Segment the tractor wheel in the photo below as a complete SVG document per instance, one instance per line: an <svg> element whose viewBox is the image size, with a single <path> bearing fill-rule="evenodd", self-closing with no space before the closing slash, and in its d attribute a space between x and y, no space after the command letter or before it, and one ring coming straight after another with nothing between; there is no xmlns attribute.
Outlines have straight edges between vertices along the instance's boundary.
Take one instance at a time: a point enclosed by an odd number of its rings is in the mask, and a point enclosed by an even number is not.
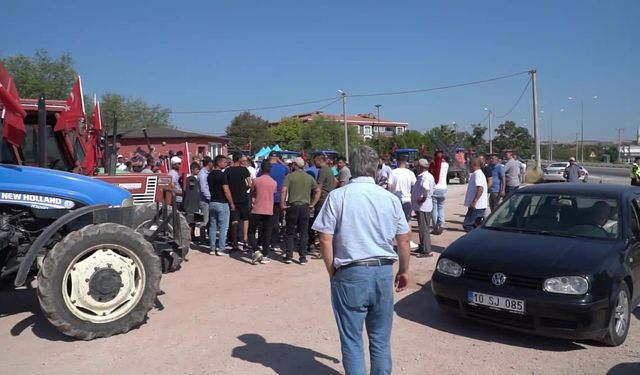
<svg viewBox="0 0 640 375"><path fill-rule="evenodd" d="M156 213L156 203L149 203L134 207L133 228L138 231L145 229L154 229L158 226L154 221ZM167 272L175 271L179 269L182 262L181 253L166 252L160 252L162 271ZM182 254L186 259L191 242L191 235L189 226L187 221L182 213L178 213L178 219L180 223L180 228L181 240L178 245L186 252ZM169 223L168 230L173 235L173 227ZM168 206L168 215L170 216L172 212L172 208Z"/></svg>
<svg viewBox="0 0 640 375"><path fill-rule="evenodd" d="M69 234L54 246L45 257L38 274L37 285L38 298L42 309L48 320L64 334L85 340L109 336L126 332L144 323L148 311L153 307L157 295L160 290L160 261L153 248L140 234L125 226L112 223L90 225Z"/></svg>

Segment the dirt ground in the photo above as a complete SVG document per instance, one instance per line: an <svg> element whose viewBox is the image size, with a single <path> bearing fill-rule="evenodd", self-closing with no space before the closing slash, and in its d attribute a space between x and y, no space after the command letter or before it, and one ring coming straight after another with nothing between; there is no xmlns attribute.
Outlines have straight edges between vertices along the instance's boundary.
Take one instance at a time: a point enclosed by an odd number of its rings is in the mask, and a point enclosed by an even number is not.
<svg viewBox="0 0 640 375"><path fill-rule="evenodd" d="M252 265L243 257L221 258L194 251L189 256L189 261L179 272L163 276L161 302L150 314L147 323L127 334L86 342L72 340L58 333L40 314L35 291L26 289L0 292L0 374L278 374L289 375L342 374L339 341L331 308L328 278L320 260L313 260L305 266L274 261L266 265ZM605 347L593 342L575 342L537 337L490 327L452 317L439 310L430 291L429 281L438 257L425 259L411 258L411 289L396 295L393 341L394 374L640 374L640 308L635 311L628 339L623 346L616 348ZM462 234L460 228L464 209L461 204L465 186L451 186L447 203L447 232L433 239L437 253Z"/></svg>

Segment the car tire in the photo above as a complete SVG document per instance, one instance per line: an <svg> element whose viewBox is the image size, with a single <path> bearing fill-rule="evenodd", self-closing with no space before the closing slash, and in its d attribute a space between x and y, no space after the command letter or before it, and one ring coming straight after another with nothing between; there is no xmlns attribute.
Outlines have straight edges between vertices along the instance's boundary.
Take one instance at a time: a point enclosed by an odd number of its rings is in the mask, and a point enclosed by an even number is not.
<svg viewBox="0 0 640 375"><path fill-rule="evenodd" d="M618 346L624 343L628 333L631 314L631 296L626 282L622 281L616 294L613 306L610 314L611 316L607 332L602 341L605 344L609 346Z"/></svg>
<svg viewBox="0 0 640 375"><path fill-rule="evenodd" d="M77 231L71 232L53 247L46 255L39 270L37 281L37 293L41 308L49 321L63 334L84 340L110 336L128 331L144 323L148 312L153 307L160 288L160 261L151 244L140 234L125 226L112 223L89 225Z"/></svg>
<svg viewBox="0 0 640 375"><path fill-rule="evenodd" d="M174 252L159 251L161 259L161 265L163 273L179 270L183 259L187 256L191 242L191 232L187 221L183 214L178 211L178 219L180 223L181 240L178 244L181 249L185 249L183 254L178 254ZM156 214L156 203L149 203L134 207L133 222L133 229L142 233L143 229L149 229L152 224ZM172 207L168 207L168 215L172 215ZM169 225L169 231L172 232L173 228Z"/></svg>

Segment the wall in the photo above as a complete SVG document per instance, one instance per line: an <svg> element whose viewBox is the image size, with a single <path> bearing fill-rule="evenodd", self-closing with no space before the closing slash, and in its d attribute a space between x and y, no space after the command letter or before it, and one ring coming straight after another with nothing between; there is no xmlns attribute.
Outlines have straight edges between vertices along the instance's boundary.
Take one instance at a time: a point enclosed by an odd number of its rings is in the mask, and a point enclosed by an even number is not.
<svg viewBox="0 0 640 375"><path fill-rule="evenodd" d="M228 151L228 144L223 140L212 138L202 138L192 138L188 139L180 138L150 139L151 146L155 148L154 157L161 155L167 155L171 149L175 153L179 151L183 151L185 146L185 142L188 142L189 152L191 156L197 155L198 151L204 149L205 151L204 156L209 155L209 143L222 143L222 154L226 155ZM127 159L132 157L139 146L142 150L147 151L146 141L143 139L126 139L120 140L120 148L118 153L123 155Z"/></svg>

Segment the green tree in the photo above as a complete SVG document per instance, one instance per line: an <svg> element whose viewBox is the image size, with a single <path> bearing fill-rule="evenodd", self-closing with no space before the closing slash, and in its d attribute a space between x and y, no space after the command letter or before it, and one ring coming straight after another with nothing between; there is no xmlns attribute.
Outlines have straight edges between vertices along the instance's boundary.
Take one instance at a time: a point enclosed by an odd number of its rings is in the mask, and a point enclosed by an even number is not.
<svg viewBox="0 0 640 375"><path fill-rule="evenodd" d="M475 148L478 154L488 152L488 142L483 138L488 128L479 124L473 124L471 133L465 132L464 145L467 148Z"/></svg>
<svg viewBox="0 0 640 375"><path fill-rule="evenodd" d="M279 144L283 149L294 150L299 150L303 147L302 142L303 125L302 121L296 118L283 118L278 125L270 127L269 130L270 137L273 142Z"/></svg>
<svg viewBox="0 0 640 375"><path fill-rule="evenodd" d="M404 133L396 137L395 140L399 148L413 148L420 149L424 145L428 144L427 137L426 135L416 130L406 130Z"/></svg>
<svg viewBox="0 0 640 375"><path fill-rule="evenodd" d="M452 125L444 124L437 127L431 129L427 131L428 136L433 148L438 149L444 150L450 148L456 141L456 132Z"/></svg>
<svg viewBox="0 0 640 375"><path fill-rule="evenodd" d="M101 115L103 127L107 129L112 129L114 116L118 117L118 130L146 128L173 128L170 115L172 110L156 105L149 105L140 98L128 98L119 94L111 93L107 93L102 97L101 104ZM92 112L93 105L92 101L89 103L85 102L85 106L88 112ZM90 113L87 113L87 118L90 118Z"/></svg>
<svg viewBox="0 0 640 375"><path fill-rule="evenodd" d="M515 150L518 155L524 158L529 158L533 155L534 139L529 133L528 129L517 125L514 121L507 121L504 123L500 124L496 130L496 136L493 141L494 151L501 152L508 149Z"/></svg>
<svg viewBox="0 0 640 375"><path fill-rule="evenodd" d="M269 145L272 143L269 130L268 128L269 122L260 117L250 113L251 112L243 112L233 118L231 122L226 129L226 135L229 139L231 149L243 149L245 145L250 144L253 146L251 151L258 150L265 145Z"/></svg>
<svg viewBox="0 0 640 375"><path fill-rule="evenodd" d="M315 150L330 149L334 150L343 155L345 151L344 142L344 125L336 121L323 118L317 118L304 124L302 134L302 142L303 150L308 153ZM360 144L364 143L363 139L357 132L357 128L352 126L348 128L349 145L349 149L352 150Z"/></svg>
<svg viewBox="0 0 640 375"><path fill-rule="evenodd" d="M26 56L21 54L0 59L12 76L18 89L20 96L24 98L37 98L40 94L44 94L47 99L66 99L78 74L75 69L73 60L70 54L66 53L62 54L59 58L52 58L46 50L40 49L36 51L34 56Z"/></svg>

